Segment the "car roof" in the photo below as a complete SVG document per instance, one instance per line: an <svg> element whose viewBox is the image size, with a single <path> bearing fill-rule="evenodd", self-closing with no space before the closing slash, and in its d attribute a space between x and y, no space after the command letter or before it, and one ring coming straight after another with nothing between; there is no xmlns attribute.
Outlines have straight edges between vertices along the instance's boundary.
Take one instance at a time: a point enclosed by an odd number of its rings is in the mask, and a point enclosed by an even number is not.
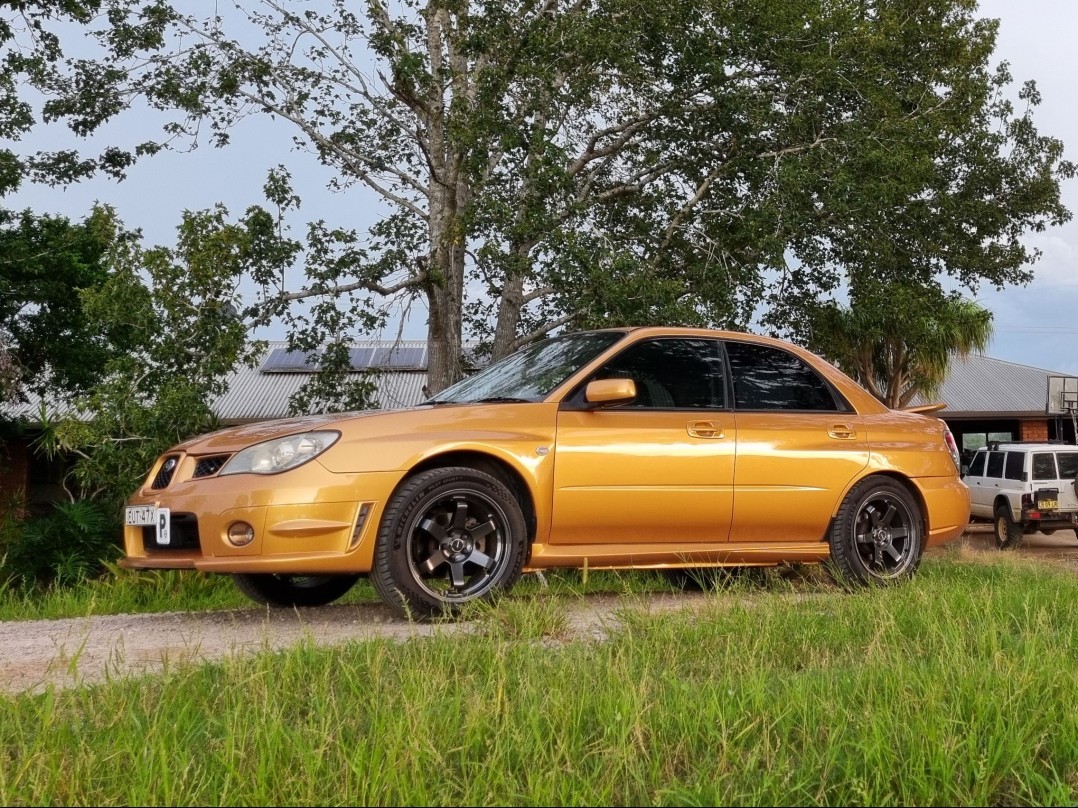
<svg viewBox="0 0 1078 808"><path fill-rule="evenodd" d="M1057 451L1061 450L1074 451L1078 450L1078 445L1061 443L1062 442L1019 442L1012 441L1008 442L990 442L988 446L982 448L988 450L1029 451Z"/></svg>

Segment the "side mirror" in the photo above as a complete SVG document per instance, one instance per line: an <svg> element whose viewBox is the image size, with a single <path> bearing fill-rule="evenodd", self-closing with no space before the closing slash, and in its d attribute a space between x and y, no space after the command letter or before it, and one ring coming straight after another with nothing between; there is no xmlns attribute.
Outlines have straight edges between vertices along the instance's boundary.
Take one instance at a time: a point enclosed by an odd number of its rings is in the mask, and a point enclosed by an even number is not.
<svg viewBox="0 0 1078 808"><path fill-rule="evenodd" d="M635 399L637 394L635 382L631 379L617 378L592 381L587 386L585 392L585 400L590 406L599 407L627 403Z"/></svg>

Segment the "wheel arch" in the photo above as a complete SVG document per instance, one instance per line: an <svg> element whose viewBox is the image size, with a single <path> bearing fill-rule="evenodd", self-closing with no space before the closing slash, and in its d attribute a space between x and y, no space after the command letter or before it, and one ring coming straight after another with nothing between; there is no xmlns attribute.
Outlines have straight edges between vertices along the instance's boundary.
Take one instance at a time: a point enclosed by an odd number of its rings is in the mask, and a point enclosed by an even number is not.
<svg viewBox="0 0 1078 808"><path fill-rule="evenodd" d="M537 525L537 514L533 492L522 474L511 464L502 458L477 450L452 450L447 452L427 457L408 470L397 485L393 494L412 476L433 469L449 467L467 467L486 473L505 485L514 495L521 507L527 528L529 550L536 537Z"/></svg>
<svg viewBox="0 0 1078 808"><path fill-rule="evenodd" d="M1000 494L995 497L992 504L993 514L993 519L995 518L995 514L1001 506L1007 510L1010 514L1012 519L1014 519L1014 510L1008 498L1004 494Z"/></svg>
<svg viewBox="0 0 1078 808"><path fill-rule="evenodd" d="M825 536L829 535L831 526L834 522L839 510L851 491L865 480L874 477L888 478L897 482L904 487L913 498L919 509L922 518L924 535L928 537L930 529L928 504L923 494L910 477L893 470L872 470L871 472L853 480L838 500Z"/></svg>

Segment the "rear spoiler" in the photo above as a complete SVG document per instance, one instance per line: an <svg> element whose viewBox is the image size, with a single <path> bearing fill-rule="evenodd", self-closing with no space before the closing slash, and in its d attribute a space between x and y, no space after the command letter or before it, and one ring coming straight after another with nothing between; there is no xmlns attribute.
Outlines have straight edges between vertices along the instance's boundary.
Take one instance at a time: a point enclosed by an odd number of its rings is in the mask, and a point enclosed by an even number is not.
<svg viewBox="0 0 1078 808"><path fill-rule="evenodd" d="M948 404L944 403L933 403L929 404L919 405L901 408L901 411L922 414L929 414L937 412L946 408Z"/></svg>

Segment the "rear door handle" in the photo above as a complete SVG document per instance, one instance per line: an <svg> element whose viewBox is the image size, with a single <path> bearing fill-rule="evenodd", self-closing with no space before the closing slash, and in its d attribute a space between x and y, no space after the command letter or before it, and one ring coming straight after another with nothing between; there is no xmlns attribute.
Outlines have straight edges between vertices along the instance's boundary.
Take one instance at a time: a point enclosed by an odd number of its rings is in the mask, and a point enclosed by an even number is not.
<svg viewBox="0 0 1078 808"><path fill-rule="evenodd" d="M721 426L710 421L697 421L688 423L687 428L688 434L693 437L709 439L721 439L725 437L724 429Z"/></svg>
<svg viewBox="0 0 1078 808"><path fill-rule="evenodd" d="M857 434L855 429L845 424L834 424L828 431L829 437L840 440L851 440L856 438Z"/></svg>

